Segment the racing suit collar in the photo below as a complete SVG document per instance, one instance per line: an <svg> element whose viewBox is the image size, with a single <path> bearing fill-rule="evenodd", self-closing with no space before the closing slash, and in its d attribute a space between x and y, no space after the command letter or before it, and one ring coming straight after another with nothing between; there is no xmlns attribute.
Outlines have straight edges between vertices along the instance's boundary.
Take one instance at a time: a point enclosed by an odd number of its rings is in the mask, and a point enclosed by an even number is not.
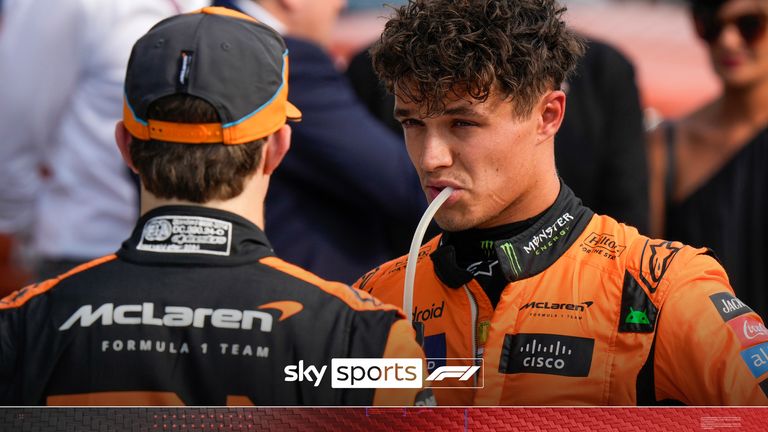
<svg viewBox="0 0 768 432"><path fill-rule="evenodd" d="M149 211L139 219L130 238L125 241L117 254L125 260L135 262L173 265L184 264L201 265L232 266L252 263L264 257L275 255L264 232L253 223L236 214L212 208L193 206L164 206Z"/></svg>
<svg viewBox="0 0 768 432"><path fill-rule="evenodd" d="M514 237L494 240L493 249L498 258L500 266L508 282L529 278L543 271L559 259L578 238L586 227L594 213L588 208L582 205L581 200L560 180L561 189L554 203L531 227ZM439 247L431 254L436 274L441 281L449 287L458 288L472 279L472 275L456 264L456 252L453 245L444 244L441 238Z"/></svg>

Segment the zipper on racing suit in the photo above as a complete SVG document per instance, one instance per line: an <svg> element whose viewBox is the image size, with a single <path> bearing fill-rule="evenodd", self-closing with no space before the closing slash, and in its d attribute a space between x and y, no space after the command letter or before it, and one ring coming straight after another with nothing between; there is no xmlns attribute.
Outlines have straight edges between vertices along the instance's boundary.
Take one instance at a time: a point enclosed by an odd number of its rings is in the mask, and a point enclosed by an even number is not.
<svg viewBox="0 0 768 432"><path fill-rule="evenodd" d="M478 352L477 333L478 317L478 305L474 295L465 283L464 288L469 300L470 305L471 319L472 323L471 328L473 357L474 359L474 365L480 365L480 360L482 354ZM478 386L478 378L476 373L473 378L473 386Z"/></svg>

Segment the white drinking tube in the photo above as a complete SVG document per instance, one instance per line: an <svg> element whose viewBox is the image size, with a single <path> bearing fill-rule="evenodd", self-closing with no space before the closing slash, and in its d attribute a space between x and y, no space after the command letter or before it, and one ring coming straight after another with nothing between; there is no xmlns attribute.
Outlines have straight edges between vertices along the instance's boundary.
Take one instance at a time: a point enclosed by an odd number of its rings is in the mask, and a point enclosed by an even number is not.
<svg viewBox="0 0 768 432"><path fill-rule="evenodd" d="M419 250L426 230L430 222L439 208L448 198L453 191L452 187L445 187L437 196L428 207L422 217L417 227L412 240L408 256L406 268L403 304L403 310L410 323L413 321L412 311L413 295L416 266Z"/></svg>

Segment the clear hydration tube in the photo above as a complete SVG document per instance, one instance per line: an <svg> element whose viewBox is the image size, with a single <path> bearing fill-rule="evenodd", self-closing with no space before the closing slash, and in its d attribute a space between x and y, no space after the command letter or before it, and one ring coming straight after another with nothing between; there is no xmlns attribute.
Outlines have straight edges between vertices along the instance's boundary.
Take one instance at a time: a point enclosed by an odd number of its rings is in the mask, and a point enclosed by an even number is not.
<svg viewBox="0 0 768 432"><path fill-rule="evenodd" d="M452 187L445 187L437 196L428 207L421 219L417 227L412 240L408 256L406 268L403 302L403 310L410 323L414 320L412 314L413 295L416 265L419 251L425 232L430 222L441 205L446 201L453 191Z"/></svg>

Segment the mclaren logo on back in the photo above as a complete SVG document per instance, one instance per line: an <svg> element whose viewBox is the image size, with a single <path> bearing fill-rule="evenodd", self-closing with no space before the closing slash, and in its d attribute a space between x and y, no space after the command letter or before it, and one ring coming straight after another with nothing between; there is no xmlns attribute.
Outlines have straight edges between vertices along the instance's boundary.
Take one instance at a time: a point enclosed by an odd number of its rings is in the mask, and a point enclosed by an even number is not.
<svg viewBox="0 0 768 432"><path fill-rule="evenodd" d="M66 330L79 323L80 327L89 327L98 321L102 326L117 325L149 325L169 327L189 327L202 328L209 324L213 327L234 329L251 330L256 327L263 332L271 332L274 318L272 314L259 310L250 310L199 308L193 308L182 306L166 306L161 316L155 316L155 307L153 303L146 302L141 304L116 305L112 303L106 303L94 309L93 305L83 305L76 311L59 327L60 332ZM278 321L282 321L300 312L304 308L301 303L293 301L279 301L262 305L257 309L279 309Z"/></svg>

